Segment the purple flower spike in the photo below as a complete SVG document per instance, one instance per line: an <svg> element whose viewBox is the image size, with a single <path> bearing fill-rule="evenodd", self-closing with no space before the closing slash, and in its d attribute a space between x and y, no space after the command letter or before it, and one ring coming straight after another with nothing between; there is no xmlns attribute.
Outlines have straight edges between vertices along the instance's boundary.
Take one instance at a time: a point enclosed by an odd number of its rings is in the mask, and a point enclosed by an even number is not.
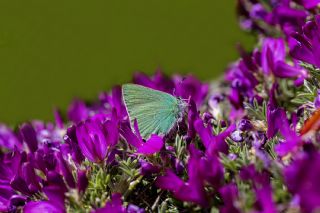
<svg viewBox="0 0 320 213"><path fill-rule="evenodd" d="M147 155L151 155L160 151L162 148L164 144L163 138L160 137L160 136L153 134L142 146L137 149L137 153Z"/></svg>
<svg viewBox="0 0 320 213"><path fill-rule="evenodd" d="M38 144L37 135L34 129L31 124L27 123L24 123L20 128L20 132L24 141L28 146L31 152L35 152L38 148Z"/></svg>
<svg viewBox="0 0 320 213"><path fill-rule="evenodd" d="M84 122L80 123L76 128L76 134L79 146L84 156L86 156L90 161L98 163L102 162L107 156L109 149L117 143L119 135L118 132L118 125L117 121L112 120L108 120L102 124L97 118L96 120L92 119L89 119Z"/></svg>

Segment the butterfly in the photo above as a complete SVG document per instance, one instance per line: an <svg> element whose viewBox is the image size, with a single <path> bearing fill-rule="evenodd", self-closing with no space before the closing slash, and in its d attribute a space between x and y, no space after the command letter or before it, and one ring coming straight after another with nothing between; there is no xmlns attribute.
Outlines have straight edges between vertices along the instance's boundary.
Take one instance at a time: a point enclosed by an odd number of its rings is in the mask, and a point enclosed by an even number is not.
<svg viewBox="0 0 320 213"><path fill-rule="evenodd" d="M161 135L165 135L169 133L183 117L188 104L183 100L181 98L177 98L167 93L156 90L142 86L134 84L124 84L122 87L123 100L126 108L129 115L129 119L132 127L134 124L135 119L138 124L140 133L143 139L147 139L153 134Z"/></svg>

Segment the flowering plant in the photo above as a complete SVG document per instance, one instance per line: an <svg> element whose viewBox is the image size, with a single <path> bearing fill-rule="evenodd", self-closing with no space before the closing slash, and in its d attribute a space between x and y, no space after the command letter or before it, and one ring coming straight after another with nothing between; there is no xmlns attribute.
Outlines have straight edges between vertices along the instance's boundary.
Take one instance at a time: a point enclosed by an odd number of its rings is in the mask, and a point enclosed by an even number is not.
<svg viewBox="0 0 320 213"><path fill-rule="evenodd" d="M4 124L0 124L0 212L131 212L294 212L315 212L320 210L320 185L317 180L320 175L320 32L319 0L238 0L238 9L240 24L246 30L257 33L259 42L252 52L246 52L239 47L241 58L229 66L222 81L210 84L201 82L191 75L167 77L161 71L150 77L137 72L132 79L134 83L165 92L180 98L189 100L185 117L173 133L163 136L153 134L146 140L142 139L137 122L131 127L126 107L123 102L121 87L115 86L110 93L101 93L98 100L89 104L77 99L71 104L65 116L56 109L54 122L31 121L13 129Z"/></svg>

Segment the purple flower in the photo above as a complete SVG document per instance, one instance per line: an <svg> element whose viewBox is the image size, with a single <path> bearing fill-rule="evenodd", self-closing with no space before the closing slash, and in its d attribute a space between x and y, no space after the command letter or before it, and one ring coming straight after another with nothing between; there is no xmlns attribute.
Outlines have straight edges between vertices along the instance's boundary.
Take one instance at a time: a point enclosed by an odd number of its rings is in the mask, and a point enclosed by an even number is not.
<svg viewBox="0 0 320 213"><path fill-rule="evenodd" d="M150 77L143 73L141 73L139 72L134 74L133 81L136 84L142 85L147 87L165 92L170 93L168 94L173 94L175 86L173 81L171 79L164 75L162 71L158 69L154 76Z"/></svg>
<svg viewBox="0 0 320 213"><path fill-rule="evenodd" d="M267 134L268 138L272 138L279 130L284 139L284 141L280 141L280 143L276 145L275 149L277 153L281 156L285 156L289 153L294 151L301 145L302 141L301 137L298 136L295 131L290 128L290 125L285 112L283 109L277 108L272 108L269 103L268 108L267 115L268 129Z"/></svg>
<svg viewBox="0 0 320 213"><path fill-rule="evenodd" d="M206 206L208 205L207 200L202 183L201 184L202 180L194 180L190 182L185 182L177 176L175 175L173 171L169 170L167 170L164 176L157 177L156 186L162 189L171 191L177 199L179 199L183 201L193 202L198 204L202 206ZM198 182L199 184L196 183Z"/></svg>
<svg viewBox="0 0 320 213"><path fill-rule="evenodd" d="M65 211L64 209L60 209L54 202L46 201L32 201L26 204L23 210L26 213L42 212L59 213L64 213Z"/></svg>
<svg viewBox="0 0 320 213"><path fill-rule="evenodd" d="M36 132L31 124L27 123L24 123L20 128L20 132L24 142L28 145L28 147L31 152L35 152L38 148L38 143L37 136Z"/></svg>
<svg viewBox="0 0 320 213"><path fill-rule="evenodd" d="M256 195L256 208L260 211L258 212L271 213L275 212L274 213L278 212L272 197L272 188L270 182L270 176L268 172L263 170L261 173L256 170L253 164L242 168L240 172L240 176L242 180L247 181L252 180L252 184Z"/></svg>
<svg viewBox="0 0 320 213"><path fill-rule="evenodd" d="M320 68L320 36L319 38L320 30L319 26L320 22L320 15L316 16L314 21L310 21L308 22L304 25L301 33L297 33L293 34L289 44L290 44L290 53L292 57L296 59L313 65L319 68Z"/></svg>
<svg viewBox="0 0 320 213"><path fill-rule="evenodd" d="M243 131L247 131L252 129L253 127L251 123L248 119L242 119L238 124L238 126L237 126L239 130Z"/></svg>
<svg viewBox="0 0 320 213"><path fill-rule="evenodd" d="M57 166L57 170L64 178L69 187L74 188L75 188L75 181L73 177L72 172L70 167L63 157L61 153L59 152L60 153L56 153L56 155L55 155L58 162Z"/></svg>
<svg viewBox="0 0 320 213"><path fill-rule="evenodd" d="M297 65L295 66L288 65L285 61L286 52L285 49L285 43L283 39L266 38L263 40L262 51L262 57L261 55L262 65L263 71L267 74L271 73L275 76L279 78L295 78L295 84L298 86L302 85L304 80L308 75L307 71Z"/></svg>
<svg viewBox="0 0 320 213"><path fill-rule="evenodd" d="M10 186L6 185L0 185L0 211L3 212L8 212L10 209L10 199L15 193L13 189Z"/></svg>
<svg viewBox="0 0 320 213"><path fill-rule="evenodd" d="M6 148L10 150L13 150L15 146L16 147L20 150L22 148L22 144L14 133L10 128L3 124L0 124L0 147L2 147Z"/></svg>
<svg viewBox="0 0 320 213"><path fill-rule="evenodd" d="M218 135L214 136L212 131L212 127L209 123L206 128L201 119L197 119L194 125L196 130L200 137L202 142L208 151L208 152L215 153L221 152L226 153L228 152L228 146L225 140L236 128L235 124L230 125L226 130Z"/></svg>
<svg viewBox="0 0 320 213"><path fill-rule="evenodd" d="M126 211L125 207L122 206L121 194L113 194L110 201L107 202L103 208L97 209L91 212L94 213L125 213Z"/></svg>
<svg viewBox="0 0 320 213"><path fill-rule="evenodd" d="M61 210L64 210L65 206L65 192L66 192L64 187L60 187L59 185L48 185L50 186L45 186L43 189L43 191L46 195L48 197L48 201L55 204L55 206Z"/></svg>
<svg viewBox="0 0 320 213"><path fill-rule="evenodd" d="M208 84L204 84L193 76L191 75L185 77L179 76L174 76L173 80L174 80L175 85L175 89L174 94L175 95L184 99L189 100L193 100L198 107L202 104L206 97L208 93L209 86Z"/></svg>
<svg viewBox="0 0 320 213"><path fill-rule="evenodd" d="M237 130L233 132L233 134L232 132L230 136L233 141L238 142L242 142L243 141L243 137L241 132Z"/></svg>
<svg viewBox="0 0 320 213"><path fill-rule="evenodd" d="M273 25L280 25L282 30L283 31L285 35L289 35L294 32L295 32L301 29L300 28L304 23L307 17L308 13L307 11L294 8L290 7L290 3L285 1L283 1L283 3L275 7L269 17L267 18L267 22Z"/></svg>
<svg viewBox="0 0 320 213"><path fill-rule="evenodd" d="M189 139L193 139L196 135L196 131L194 125L195 120L199 118L199 112L197 110L196 104L191 100L188 107L188 130L187 135Z"/></svg>
<svg viewBox="0 0 320 213"><path fill-rule="evenodd" d="M64 127L63 120L61 116L61 114L59 110L55 108L54 110L54 114L55 122L56 126L60 129L63 129Z"/></svg>
<svg viewBox="0 0 320 213"><path fill-rule="evenodd" d="M220 212L223 213L227 213L231 212L236 213L240 213L239 209L236 206L235 201L237 200L238 196L238 190L236 185L231 183L222 187L219 191L223 200L223 206L220 207Z"/></svg>
<svg viewBox="0 0 320 213"><path fill-rule="evenodd" d="M296 155L294 161L288 166L284 169L284 173L285 181L289 191L293 194L293 199L297 200L303 212L313 212L320 208L320 188L318 182L319 177L320 173L320 156L319 152L314 149L312 146L311 149L300 153Z"/></svg>
<svg viewBox="0 0 320 213"><path fill-rule="evenodd" d="M122 98L122 91L120 86L115 86L112 90L111 94L103 93L101 93L99 97L100 101L104 108L108 108L106 109L111 112L114 110L115 110L118 117L121 118L125 117L127 114L127 112L124 104Z"/></svg>
<svg viewBox="0 0 320 213"><path fill-rule="evenodd" d="M18 172L20 168L26 157L26 153L24 152L14 151L14 152L2 155L0 155L0 171L2 171L0 174L0 184L3 183L1 184L9 185L11 180L17 175L17 170Z"/></svg>
<svg viewBox="0 0 320 213"><path fill-rule="evenodd" d="M128 144L136 148L137 148L141 147L143 143L143 139L141 137L139 133L138 128L136 128L136 134L132 131L130 123L126 119L126 121L121 122L120 127L120 133L122 137L124 137ZM135 119L134 124L136 126L137 126L137 122Z"/></svg>
<svg viewBox="0 0 320 213"><path fill-rule="evenodd" d="M65 136L64 137L64 142L65 140L67 145L68 144L70 149L69 154L71 154L73 161L78 164L82 164L81 163L84 159L84 157L79 146L79 145L76 134L76 126L74 125L67 129L67 132Z"/></svg>
<svg viewBox="0 0 320 213"><path fill-rule="evenodd" d="M297 135L295 131L290 128L290 124L285 112L284 109L276 107L275 93L277 86L278 85L273 85L273 86L270 92L270 97L269 102L267 106L267 122L268 126L267 135L268 139L269 139L275 136L278 132L279 131L285 140L276 145L275 149L276 151L280 156L284 156L291 152L295 151L302 142L302 141L301 137Z"/></svg>
<svg viewBox="0 0 320 213"><path fill-rule="evenodd" d="M275 64L280 61L284 61L286 56L285 49L285 43L283 39L279 38L279 39L270 38L266 38L263 40L261 57L262 61L262 68L265 73L268 74L274 71L275 69Z"/></svg>
<svg viewBox="0 0 320 213"><path fill-rule="evenodd" d="M171 191L177 199L179 199L183 201L193 202L203 206L207 206L207 199L200 179L197 181L201 184L199 185L192 182L188 182L186 183L172 172L171 170L167 170L164 176L158 177L156 183L156 184L159 188Z"/></svg>
<svg viewBox="0 0 320 213"><path fill-rule="evenodd" d="M209 155L205 156L202 152L195 148L194 144L190 144L189 148L190 156L187 166L187 171L189 179L186 183L181 179L171 170L167 170L164 176L158 177L156 184L159 188L168 190L172 192L176 198L185 201L193 202L199 205L206 207L208 204L207 196L204 189L204 183L207 182L217 189L220 187L223 181L223 175L224 173L223 168L218 158L214 155Z"/></svg>
<svg viewBox="0 0 320 213"><path fill-rule="evenodd" d="M236 109L242 108L243 106L243 101L245 97L249 99L253 99L256 95L254 89L258 83L259 83L254 74L255 70L252 70L253 67L255 67L255 62L251 60L253 60L252 55L248 56L246 54L245 58L231 65L228 69L225 75L225 80L230 83L230 88L229 97L228 95L229 100Z"/></svg>
<svg viewBox="0 0 320 213"><path fill-rule="evenodd" d="M296 4L292 4L291 0L277 1L279 0L264 3L260 3L254 0L238 0L238 13L240 16L240 22L242 27L247 30L256 30L263 34L270 35L275 34L274 30L278 25L286 36L293 32L299 30L299 28L303 23L307 17L308 13L307 11L299 9L301 7L296 7ZM313 3L307 5L305 2L297 1L308 9L315 5Z"/></svg>
<svg viewBox="0 0 320 213"><path fill-rule="evenodd" d="M126 121L121 123L120 131L121 135L125 138L128 143L136 148L137 148L137 153L145 155L151 155L160 151L162 148L164 144L163 138L155 134L152 134L149 139L145 142L143 140L139 132L137 121L135 119L134 124L134 126L136 134L133 132L128 121Z"/></svg>
<svg viewBox="0 0 320 213"><path fill-rule="evenodd" d="M191 157L192 156L196 156L197 157L193 157L193 163L192 161L188 162L188 168L192 166L192 167L195 166L200 168L194 172L200 173L202 179L209 183L216 189L220 188L224 181L224 169L219 159L216 155L212 155L211 153L206 153L208 154L204 155L191 144L189 148Z"/></svg>
<svg viewBox="0 0 320 213"><path fill-rule="evenodd" d="M129 204L127 209L127 213L143 213L146 211L143 209L138 207L138 206L131 204Z"/></svg>
<svg viewBox="0 0 320 213"><path fill-rule="evenodd" d="M86 190L89 183L88 180L86 173L88 173L84 170L78 170L77 173L77 188L79 192L83 194Z"/></svg>
<svg viewBox="0 0 320 213"><path fill-rule="evenodd" d="M102 122L98 119L91 118L83 122L78 124L76 128L76 134L79 146L84 156L88 158L90 161L94 162L99 163L105 160L112 147L117 143L119 135L118 130L118 123L115 119Z"/></svg>
<svg viewBox="0 0 320 213"><path fill-rule="evenodd" d="M160 136L153 134L152 134L150 138L137 149L137 153L147 155L151 155L160 151L162 148L164 144L163 138L160 137Z"/></svg>
<svg viewBox="0 0 320 213"><path fill-rule="evenodd" d="M253 19L259 19L264 20L268 14L268 13L264 7L259 3L257 3L253 5L250 12L250 17Z"/></svg>
<svg viewBox="0 0 320 213"><path fill-rule="evenodd" d="M320 0L296 0L296 2L297 2L301 5L302 5L307 9L311 9L315 7L319 6L320 2Z"/></svg>
<svg viewBox="0 0 320 213"><path fill-rule="evenodd" d="M68 112L68 116L69 120L76 124L88 118L89 114L89 110L83 101L79 100L74 100L72 104L69 107Z"/></svg>
<svg viewBox="0 0 320 213"><path fill-rule="evenodd" d="M140 172L141 174L146 176L150 175L154 173L157 173L161 170L156 166L155 166L152 164L142 159L139 160L140 166Z"/></svg>
<svg viewBox="0 0 320 213"><path fill-rule="evenodd" d="M320 90L318 89L316 98L315 98L314 102L315 108L320 108Z"/></svg>

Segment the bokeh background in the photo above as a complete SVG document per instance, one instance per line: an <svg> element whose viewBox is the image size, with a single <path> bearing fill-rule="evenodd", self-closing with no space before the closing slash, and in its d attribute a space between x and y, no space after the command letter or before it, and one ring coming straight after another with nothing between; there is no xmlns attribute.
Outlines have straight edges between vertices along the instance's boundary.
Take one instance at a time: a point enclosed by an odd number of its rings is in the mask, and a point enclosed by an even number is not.
<svg viewBox="0 0 320 213"><path fill-rule="evenodd" d="M254 43L253 38L239 29L235 13L235 0L204 0L200 1L190 0L97 0L88 1L67 0L44 1L40 0L12 0L0 2L0 122L14 124L31 119L53 120L52 110L55 106L65 110L75 96L89 101L96 99L99 91L108 90L114 85L130 81L134 71L141 71L151 74L159 67L166 73L191 73L206 81L216 78L223 72L228 63L239 57L234 47L237 43L241 43L248 48Z"/></svg>

